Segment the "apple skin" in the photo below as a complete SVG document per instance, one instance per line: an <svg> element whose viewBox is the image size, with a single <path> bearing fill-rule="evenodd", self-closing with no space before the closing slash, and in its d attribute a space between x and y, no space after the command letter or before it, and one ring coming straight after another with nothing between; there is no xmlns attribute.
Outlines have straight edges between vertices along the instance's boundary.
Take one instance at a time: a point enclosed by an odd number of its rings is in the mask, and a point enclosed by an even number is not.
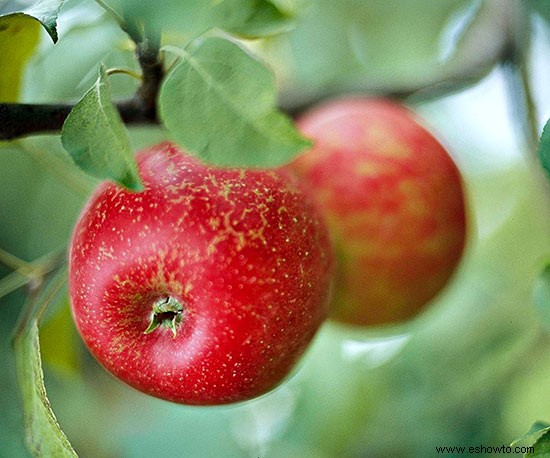
<svg viewBox="0 0 550 458"><path fill-rule="evenodd" d="M417 315L446 285L462 257L466 238L465 199L461 175L448 152L417 120L414 114L402 105L385 99L350 97L328 101L303 114L297 121L298 129L314 142L314 146L284 168L285 172L297 176L325 218L332 238L336 255L336 276L330 318L336 321L353 325L366 326L404 322Z"/></svg>
<svg viewBox="0 0 550 458"><path fill-rule="evenodd" d="M79 332L93 355L108 371L135 388L156 397L179 403L198 405L224 404L246 400L267 392L280 383L294 367L326 317L333 274L331 245L324 222L300 190L274 171L213 168L205 165L168 142L137 153L137 161L145 191L133 193L107 182L100 185L84 208L75 228L71 242L69 281L72 312ZM146 334L153 315L153 306L168 299L177 301L183 308L173 333L167 322Z"/></svg>

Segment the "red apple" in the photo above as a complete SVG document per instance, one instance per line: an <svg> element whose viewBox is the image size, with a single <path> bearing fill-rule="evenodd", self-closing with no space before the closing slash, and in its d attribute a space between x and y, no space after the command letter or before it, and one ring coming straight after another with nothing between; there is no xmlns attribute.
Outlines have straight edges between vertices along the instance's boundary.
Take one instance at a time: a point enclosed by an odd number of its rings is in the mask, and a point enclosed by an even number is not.
<svg viewBox="0 0 550 458"><path fill-rule="evenodd" d="M359 325L375 325L404 321L416 315L448 282L462 255L466 237L465 202L461 177L455 164L446 150L418 121L410 111L398 103L380 99L358 98L346 98L328 102L304 114L297 122L303 134L314 140L314 146L285 168L298 176L324 216L333 239L337 257L337 271L330 318L341 322Z"/></svg>
<svg viewBox="0 0 550 458"><path fill-rule="evenodd" d="M209 168L171 144L163 143L138 154L138 167L146 190L135 194L110 183L101 184L85 207L74 230L70 253L70 293L74 318L83 340L100 363L115 376L141 391L174 402L192 404L221 404L245 400L263 394L281 382L297 362L326 316L331 278L331 255L329 237L321 218L300 191L274 171Z"/></svg>

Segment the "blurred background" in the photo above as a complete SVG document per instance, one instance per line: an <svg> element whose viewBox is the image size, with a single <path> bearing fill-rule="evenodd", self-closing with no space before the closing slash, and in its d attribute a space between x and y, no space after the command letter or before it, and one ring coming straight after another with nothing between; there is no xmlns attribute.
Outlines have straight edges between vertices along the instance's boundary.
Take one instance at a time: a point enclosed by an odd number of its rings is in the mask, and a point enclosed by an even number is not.
<svg viewBox="0 0 550 458"><path fill-rule="evenodd" d="M89 356L76 333L66 299L47 313L40 334L47 393L61 426L80 456L93 458L194 457L328 458L337 457L438 457L435 446L503 446L524 434L536 420L550 421L550 320L534 305L533 290L544 267L550 260L550 182L538 163L533 146L532 131L539 135L550 113L550 1L452 0L402 2L378 0L301 0L302 16L291 33L267 40L245 42L277 75L281 106L293 114L327 97L353 93L398 96L418 113L453 156L464 177L470 217L467 252L450 284L417 319L400 326L362 330L326 323L293 375L276 390L258 399L233 406L200 408L176 405L143 395L112 378ZM66 245L82 204L97 182L75 170L56 136L42 135L0 145L0 248L30 262ZM68 0L59 15L59 44L44 38L26 68L21 95L25 102L76 101L96 78L97 65L137 68L128 38L95 2ZM26 295L24 287L0 298L0 458L26 457L22 412L11 341L13 330ZM165 138L161 128L131 128L132 145L136 150ZM127 77L113 76L110 80L116 97L129 96L135 89ZM527 117L525 93L534 102ZM11 271L0 263L0 279ZM184 39L175 32L168 38L176 42Z"/></svg>

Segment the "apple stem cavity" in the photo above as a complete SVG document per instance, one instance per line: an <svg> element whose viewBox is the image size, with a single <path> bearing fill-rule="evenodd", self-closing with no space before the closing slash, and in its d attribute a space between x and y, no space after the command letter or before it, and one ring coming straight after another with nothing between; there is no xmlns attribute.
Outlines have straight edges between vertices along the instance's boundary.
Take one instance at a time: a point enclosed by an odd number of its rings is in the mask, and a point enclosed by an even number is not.
<svg viewBox="0 0 550 458"><path fill-rule="evenodd" d="M170 296L159 300L154 303L150 323L148 327L144 332L144 334L149 334L160 327L166 328L171 330L174 338L176 337L178 328L182 320L183 314L183 307L177 300Z"/></svg>

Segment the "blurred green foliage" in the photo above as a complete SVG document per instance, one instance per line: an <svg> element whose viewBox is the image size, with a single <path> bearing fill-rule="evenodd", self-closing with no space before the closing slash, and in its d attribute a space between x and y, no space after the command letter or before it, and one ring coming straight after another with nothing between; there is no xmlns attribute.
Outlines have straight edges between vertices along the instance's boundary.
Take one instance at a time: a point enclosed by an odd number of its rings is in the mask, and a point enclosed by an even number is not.
<svg viewBox="0 0 550 458"><path fill-rule="evenodd" d="M188 0L184 2L176 0L170 0L163 2L161 9L155 4L138 0L120 0L116 2L108 1L129 22L140 23L145 19L150 26L177 33L183 36L187 41L212 28L219 28L242 36L251 37L267 36L287 30L292 27L297 8L297 0L231 0L212 2L205 2L201 0Z"/></svg>
<svg viewBox="0 0 550 458"><path fill-rule="evenodd" d="M294 106L343 91L402 93L456 76L458 85L475 84L472 88L427 102L417 97L414 105L453 153L463 174L468 194L471 221L467 253L451 284L417 320L400 327L362 331L326 324L293 376L273 392L249 403L217 408L185 407L150 398L127 387L107 375L81 346L65 302L48 315L41 330L46 387L58 420L80 456L97 458L132 457L250 457L422 457L435 455L434 446L502 445L510 443L538 420L549 420L550 340L533 302L533 288L550 256L550 190L534 155L530 155L514 130L514 119L498 117L504 93L501 72L488 73L495 61L484 61L465 74L459 70L499 40L505 8L488 15L495 3L460 0L399 2L347 0L343 3L323 0L299 3L305 15L291 34L260 42L245 42L275 69L283 103ZM57 136L40 136L0 145L0 247L28 262L67 244L79 211L97 181L87 177L74 166ZM92 2L68 1L59 16L60 43L43 42L28 64L21 97L30 102L77 101L94 82L99 64L136 68L132 45L114 21ZM0 299L0 411L0 457L29 457L24 445L23 418L11 338L26 294L24 288ZM165 130L156 128L130 129L130 142L134 150L166 138ZM136 86L126 77L111 77L113 98L131 95ZM167 42L181 45L174 16ZM284 7L294 2L262 2L287 17ZM154 6L159 21L169 19L162 8ZM0 263L0 279L11 271ZM488 34L477 48L480 43L480 29ZM550 100L537 100L550 109Z"/></svg>
<svg viewBox="0 0 550 458"><path fill-rule="evenodd" d="M510 33L523 47L526 27L524 19L515 2L456 0L442 0L435 2L416 0L399 3L381 0L358 1L350 0L335 2L328 0L309 1L300 22L292 32L260 43L258 47L275 69L281 82L281 100L283 105L291 107L302 105L319 98L351 91L357 92L402 94L428 87L433 91L439 87L443 91L464 86L486 74L498 60L501 48Z"/></svg>

